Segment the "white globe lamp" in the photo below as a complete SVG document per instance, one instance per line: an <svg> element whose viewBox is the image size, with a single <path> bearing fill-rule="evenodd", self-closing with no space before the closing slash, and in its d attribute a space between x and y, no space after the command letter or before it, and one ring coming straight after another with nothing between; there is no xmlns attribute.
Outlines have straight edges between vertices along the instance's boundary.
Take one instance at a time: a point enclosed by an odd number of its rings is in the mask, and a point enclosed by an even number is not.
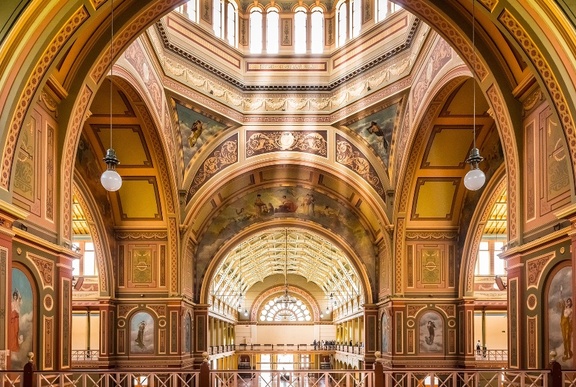
<svg viewBox="0 0 576 387"><path fill-rule="evenodd" d="M479 148L473 147L466 161L467 163L471 164L471 168L469 172L465 175L464 180L464 184L467 189L473 191L479 190L484 184L486 179L485 175L482 170L478 169L478 165L484 158L480 155Z"/></svg>
<svg viewBox="0 0 576 387"><path fill-rule="evenodd" d="M107 165L107 169L101 176L100 180L102 185L107 191L114 192L120 189L122 185L122 178L115 169L116 165L120 163L117 158L114 150L111 148L108 149L104 160Z"/></svg>

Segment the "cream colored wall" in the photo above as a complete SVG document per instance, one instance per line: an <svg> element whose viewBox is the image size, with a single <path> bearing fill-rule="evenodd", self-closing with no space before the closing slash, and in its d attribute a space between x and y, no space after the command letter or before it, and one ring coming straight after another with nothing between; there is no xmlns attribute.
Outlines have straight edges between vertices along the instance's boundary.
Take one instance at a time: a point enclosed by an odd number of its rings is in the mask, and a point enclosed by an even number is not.
<svg viewBox="0 0 576 387"><path fill-rule="evenodd" d="M100 328L100 316L94 313L90 315L90 338L88 342L88 323L87 314L85 313L74 312L72 316L72 350L83 350L87 349L88 343L89 341L91 350L99 350Z"/></svg>
<svg viewBox="0 0 576 387"><path fill-rule="evenodd" d="M336 327L333 325L247 325L237 325L235 328L236 335L235 342L241 344L312 344L314 340L335 340L336 332Z"/></svg>
<svg viewBox="0 0 576 387"><path fill-rule="evenodd" d="M485 314L485 345L488 350L507 350L508 346L507 325L508 321L506 312L493 312L487 311ZM474 319L474 344L479 340L484 344L482 331L483 327L482 320L482 316L481 312L476 312Z"/></svg>

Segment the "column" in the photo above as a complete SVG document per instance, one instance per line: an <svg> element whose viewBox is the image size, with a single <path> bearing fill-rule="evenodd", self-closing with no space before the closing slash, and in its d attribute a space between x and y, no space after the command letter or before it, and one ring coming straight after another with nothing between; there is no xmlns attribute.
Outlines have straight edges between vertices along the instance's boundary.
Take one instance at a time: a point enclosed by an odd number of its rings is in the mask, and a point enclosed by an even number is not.
<svg viewBox="0 0 576 387"><path fill-rule="evenodd" d="M463 299L458 306L458 320L459 328L457 333L458 343L458 352L463 360L464 365L473 366L475 365L475 350L476 352L474 337L474 299Z"/></svg>
<svg viewBox="0 0 576 387"><path fill-rule="evenodd" d="M115 346L114 346L116 334L116 329L115 311L115 305L109 300L101 300L99 305L100 321L100 328L99 361L108 362L109 367L111 359L115 352ZM107 367L105 364L103 368ZM126 327L122 328L126 330Z"/></svg>
<svg viewBox="0 0 576 387"><path fill-rule="evenodd" d="M194 308L194 321L195 327L194 331L195 337L193 350L195 368L199 368L202 363L203 359L202 353L208 351L208 337L209 325L208 314L209 304L197 304Z"/></svg>
<svg viewBox="0 0 576 387"><path fill-rule="evenodd" d="M364 304L364 319L364 347L365 369L371 369L376 358L375 353L378 347L378 307L374 304Z"/></svg>

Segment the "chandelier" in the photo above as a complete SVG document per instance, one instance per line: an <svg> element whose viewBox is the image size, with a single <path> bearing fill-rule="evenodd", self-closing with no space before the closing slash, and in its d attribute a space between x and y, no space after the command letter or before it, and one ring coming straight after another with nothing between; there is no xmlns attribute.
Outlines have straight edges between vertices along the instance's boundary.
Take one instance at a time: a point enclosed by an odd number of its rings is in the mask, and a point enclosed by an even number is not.
<svg viewBox="0 0 576 387"><path fill-rule="evenodd" d="M296 299L289 295L289 290L287 278L288 254L288 244L287 237L288 239L287 228L285 231L285 259L284 282L284 294L276 300L276 304L282 307L283 309L288 309L290 305L296 303ZM286 310L284 311L284 313L290 313Z"/></svg>

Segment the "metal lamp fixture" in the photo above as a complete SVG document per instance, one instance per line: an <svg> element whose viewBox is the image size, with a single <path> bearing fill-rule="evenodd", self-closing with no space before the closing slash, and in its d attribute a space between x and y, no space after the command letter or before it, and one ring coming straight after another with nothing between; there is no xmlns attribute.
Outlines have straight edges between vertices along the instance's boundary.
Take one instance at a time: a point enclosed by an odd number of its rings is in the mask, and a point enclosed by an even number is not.
<svg viewBox="0 0 576 387"><path fill-rule="evenodd" d="M468 190L475 191L481 188L485 184L486 177L483 171L477 166L484 158L480 155L480 151L476 146L476 78L475 71L476 59L475 36L475 0L473 0L472 17L473 17L472 30L473 60L473 66L472 70L473 76L473 146L467 159L465 162L471 165L471 169L467 173L464 178L464 185Z"/></svg>
<svg viewBox="0 0 576 387"><path fill-rule="evenodd" d="M116 165L118 165L119 161L113 148L112 147L112 121L113 111L112 107L113 83L112 81L113 55L114 25L114 9L113 0L111 0L111 31L110 54L110 148L107 150L106 155L103 159L108 167L101 176L100 180L103 187L108 191L113 192L119 190L122 185L122 179L116 170Z"/></svg>

